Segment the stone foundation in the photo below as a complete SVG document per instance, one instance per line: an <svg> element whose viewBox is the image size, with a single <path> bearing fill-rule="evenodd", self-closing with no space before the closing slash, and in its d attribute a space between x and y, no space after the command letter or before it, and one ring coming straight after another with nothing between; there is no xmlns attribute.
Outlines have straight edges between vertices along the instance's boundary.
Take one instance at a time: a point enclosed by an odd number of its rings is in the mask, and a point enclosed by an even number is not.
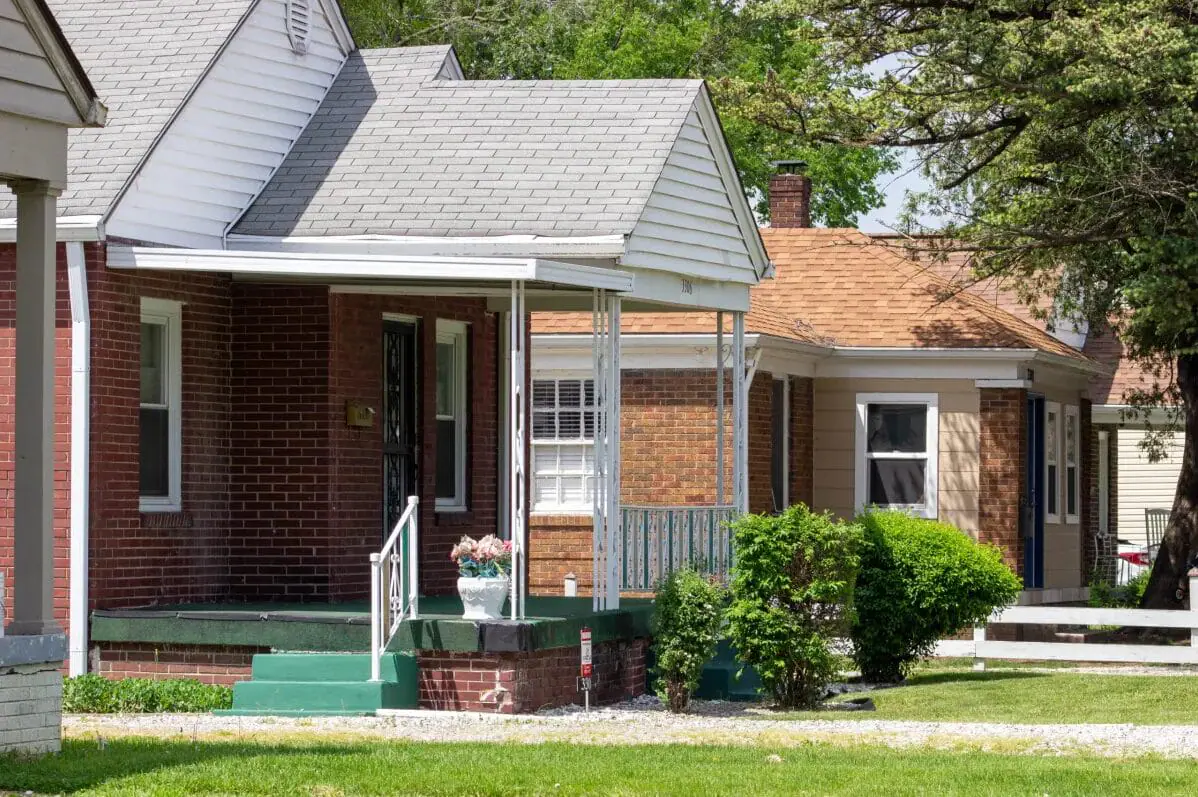
<svg viewBox="0 0 1198 797"><path fill-rule="evenodd" d="M92 671L110 679L136 678L169 679L188 678L211 684L231 685L238 681L250 680L253 654L270 653L269 647L243 646L219 646L108 642L92 649Z"/></svg>
<svg viewBox="0 0 1198 797"><path fill-rule="evenodd" d="M441 710L483 711L507 714L529 713L544 708L583 702L583 695L576 689L579 670L579 649L575 646L522 653L504 653L494 654L426 651L418 653L420 707ZM594 676L590 702L597 704L617 702L646 692L646 655L648 639L596 643L593 653Z"/></svg>
<svg viewBox="0 0 1198 797"><path fill-rule="evenodd" d="M61 635L0 637L0 753L40 754L59 751L61 746L62 678L60 668L67 652L66 637Z"/></svg>

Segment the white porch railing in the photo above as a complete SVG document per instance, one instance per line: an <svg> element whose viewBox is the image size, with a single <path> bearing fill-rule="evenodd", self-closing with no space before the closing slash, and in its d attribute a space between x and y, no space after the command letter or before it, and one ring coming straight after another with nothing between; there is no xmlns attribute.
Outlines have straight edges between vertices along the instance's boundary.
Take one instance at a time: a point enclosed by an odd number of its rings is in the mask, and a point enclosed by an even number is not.
<svg viewBox="0 0 1198 797"><path fill-rule="evenodd" d="M371 680L378 681L381 677L381 658L404 619L416 619L418 615L419 585L418 570L419 533L418 510L419 497L410 496L406 508L379 553L371 553Z"/></svg>
<svg viewBox="0 0 1198 797"><path fill-rule="evenodd" d="M1191 634L1190 646L1089 643L1000 641L986 638L986 625L975 627L973 640L940 640L934 655L942 657L970 657L974 659L974 669L983 670L985 659L1001 659L1133 663L1198 664L1198 612L1194 607L1198 575L1192 571L1189 580L1190 610L1115 609L1061 606L1014 606L995 611L989 623L1156 628L1189 629Z"/></svg>
<svg viewBox="0 0 1198 797"><path fill-rule="evenodd" d="M621 589L629 591L651 591L658 581L676 569L689 565L704 573L726 579L730 573L733 557L729 524L738 513L735 506L646 506L626 505L621 507L621 536L619 553L621 564Z"/></svg>

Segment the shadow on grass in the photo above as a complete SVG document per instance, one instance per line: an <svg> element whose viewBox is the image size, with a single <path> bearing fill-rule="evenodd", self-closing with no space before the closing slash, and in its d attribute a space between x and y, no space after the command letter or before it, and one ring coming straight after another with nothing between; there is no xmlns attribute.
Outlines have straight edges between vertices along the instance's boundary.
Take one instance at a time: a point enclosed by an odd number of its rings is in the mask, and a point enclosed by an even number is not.
<svg viewBox="0 0 1198 797"><path fill-rule="evenodd" d="M918 673L911 676L905 681L895 686L912 686L933 685L966 682L972 683L1048 677L1050 673L1039 672L1004 670L983 672L934 672Z"/></svg>
<svg viewBox="0 0 1198 797"><path fill-rule="evenodd" d="M236 741L200 741L128 738L107 740L102 744L96 740L74 739L64 740L61 753L40 756L0 755L0 791L66 794L98 787L112 780L179 767L198 765L229 759L247 759L245 766L253 766L248 760L265 756L336 756L362 752L360 748L339 744L283 744Z"/></svg>

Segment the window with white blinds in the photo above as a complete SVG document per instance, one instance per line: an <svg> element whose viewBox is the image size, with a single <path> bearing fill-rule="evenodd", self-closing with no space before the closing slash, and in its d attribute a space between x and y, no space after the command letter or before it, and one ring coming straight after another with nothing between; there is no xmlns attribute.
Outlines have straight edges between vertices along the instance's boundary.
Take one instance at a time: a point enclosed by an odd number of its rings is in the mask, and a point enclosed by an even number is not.
<svg viewBox="0 0 1198 797"><path fill-rule="evenodd" d="M595 429L594 383L592 379L534 379L532 389L533 510L540 512L574 513L591 511L594 492L594 462L593 445Z"/></svg>

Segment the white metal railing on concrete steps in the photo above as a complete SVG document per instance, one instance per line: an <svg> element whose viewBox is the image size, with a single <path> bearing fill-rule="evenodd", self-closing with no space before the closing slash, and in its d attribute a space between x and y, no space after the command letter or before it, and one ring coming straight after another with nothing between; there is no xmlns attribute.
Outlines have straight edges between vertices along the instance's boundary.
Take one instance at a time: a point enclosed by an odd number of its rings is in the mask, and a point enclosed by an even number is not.
<svg viewBox="0 0 1198 797"><path fill-rule="evenodd" d="M670 506L622 505L621 510L621 534L619 555L621 563L621 589L628 591L652 591L659 580L671 572L685 566L691 566L703 573L727 579L733 560L730 524L737 514L735 506Z"/></svg>
<svg viewBox="0 0 1198 797"><path fill-rule="evenodd" d="M987 639L985 625L975 626L973 640L940 640L934 654L940 657L969 657L974 659L975 669L984 669L985 659L997 659L1098 662L1140 664L1145 663L1198 665L1198 614L1194 600L1198 590L1198 571L1191 570L1189 576L1190 610L1123 609L1033 605L1006 607L991 614L990 624L1058 625L1091 627L1114 626L1118 627L1190 629L1190 645L1144 645L1136 644L1009 641Z"/></svg>
<svg viewBox="0 0 1198 797"><path fill-rule="evenodd" d="M403 621L417 618L419 597L418 558L419 545L418 497L411 496L403 513L380 551L370 555L371 569L371 681L381 680L381 658Z"/></svg>

